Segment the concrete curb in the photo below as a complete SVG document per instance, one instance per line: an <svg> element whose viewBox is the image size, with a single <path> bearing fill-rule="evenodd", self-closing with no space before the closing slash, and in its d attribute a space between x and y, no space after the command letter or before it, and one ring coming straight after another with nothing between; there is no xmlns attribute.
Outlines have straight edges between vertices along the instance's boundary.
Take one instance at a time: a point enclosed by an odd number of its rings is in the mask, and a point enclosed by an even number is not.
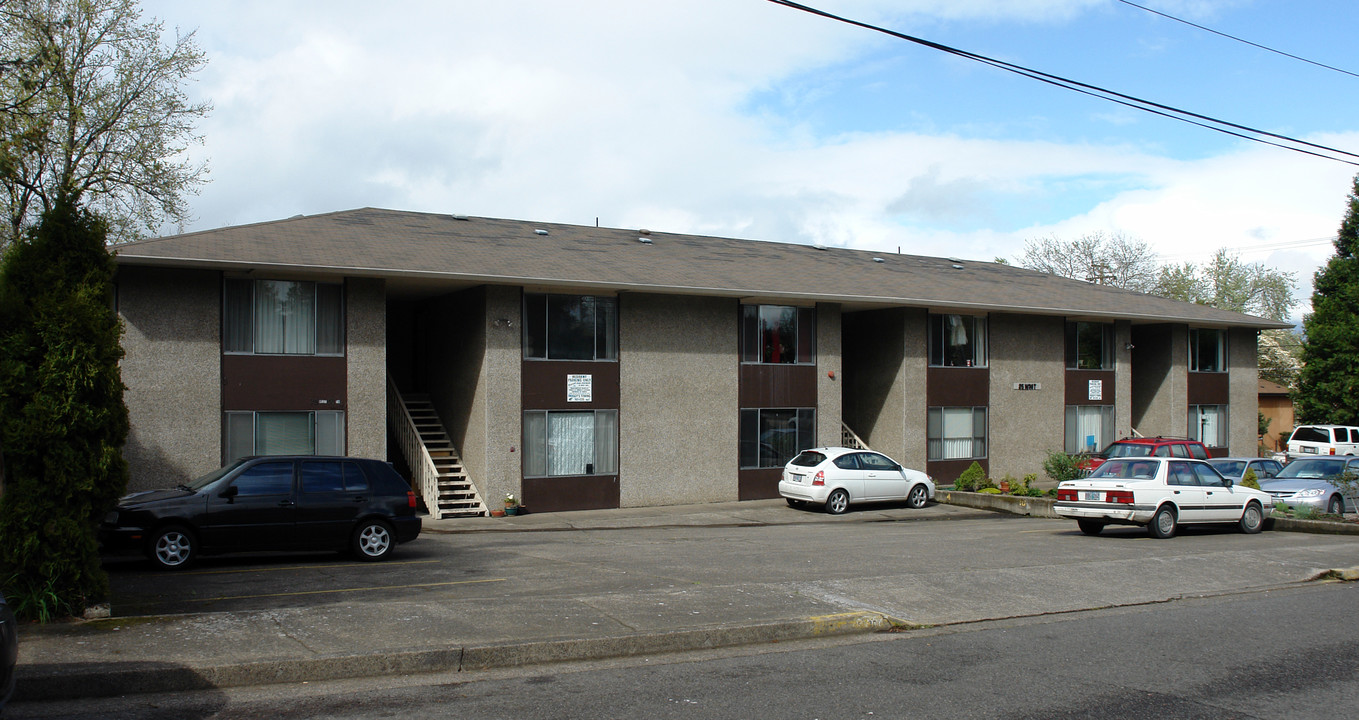
<svg viewBox="0 0 1359 720"><path fill-rule="evenodd" d="M1342 522L1318 520L1306 520L1283 517L1271 517L1269 521L1273 524L1270 529L1278 531L1301 532L1320 534L1353 535L1359 535L1359 523Z"/></svg>
<svg viewBox="0 0 1359 720"><path fill-rule="evenodd" d="M522 642L446 648L394 653L388 652L196 667L148 662L19 666L15 701L65 700L134 694L204 690L283 683L312 682L422 673L483 670L568 661L583 661L882 632L915 626L877 612L862 611L761 623L598 638Z"/></svg>
<svg viewBox="0 0 1359 720"><path fill-rule="evenodd" d="M936 500L941 503L1002 512L1018 515L1045 518L1059 518L1054 509L1055 499L1043 497L1032 497L950 490L936 491Z"/></svg>

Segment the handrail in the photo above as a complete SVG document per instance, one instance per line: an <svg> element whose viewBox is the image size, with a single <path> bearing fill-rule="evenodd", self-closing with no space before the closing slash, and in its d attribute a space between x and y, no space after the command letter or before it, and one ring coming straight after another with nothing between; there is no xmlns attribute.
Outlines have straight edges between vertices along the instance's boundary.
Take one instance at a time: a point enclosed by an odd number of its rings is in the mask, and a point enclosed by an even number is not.
<svg viewBox="0 0 1359 720"><path fill-rule="evenodd" d="M842 433L841 442L846 447L867 450L871 450L867 443L861 438L846 424L842 421L841 426Z"/></svg>
<svg viewBox="0 0 1359 720"><path fill-rule="evenodd" d="M400 446L414 477L412 479L428 511L435 517L439 517L438 494L438 471L426 447L420 438L419 433L406 405L390 373L387 373L388 416L393 424Z"/></svg>

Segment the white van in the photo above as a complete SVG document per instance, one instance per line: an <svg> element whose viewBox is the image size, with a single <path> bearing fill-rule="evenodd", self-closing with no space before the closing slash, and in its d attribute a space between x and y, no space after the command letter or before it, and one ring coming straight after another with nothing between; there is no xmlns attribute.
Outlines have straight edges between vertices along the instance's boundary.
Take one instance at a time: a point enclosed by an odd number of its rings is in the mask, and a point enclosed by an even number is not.
<svg viewBox="0 0 1359 720"><path fill-rule="evenodd" d="M1295 428L1288 441L1287 448L1288 459L1324 455L1352 456L1359 455L1359 427L1332 425L1303 425Z"/></svg>

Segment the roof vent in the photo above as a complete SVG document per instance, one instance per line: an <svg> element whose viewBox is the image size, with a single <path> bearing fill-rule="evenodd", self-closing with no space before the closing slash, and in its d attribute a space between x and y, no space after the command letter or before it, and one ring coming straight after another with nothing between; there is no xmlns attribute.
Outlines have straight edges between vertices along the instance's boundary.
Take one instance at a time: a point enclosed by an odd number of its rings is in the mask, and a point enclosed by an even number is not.
<svg viewBox="0 0 1359 720"><path fill-rule="evenodd" d="M639 237L638 242L646 244L653 244L652 238L644 237Z"/></svg>
<svg viewBox="0 0 1359 720"><path fill-rule="evenodd" d="M647 235L651 234L651 230L643 228L638 230L639 233L643 235Z"/></svg>
<svg viewBox="0 0 1359 720"><path fill-rule="evenodd" d="M535 229L535 233L538 235L545 236L549 234L548 230L544 229Z"/></svg>
<svg viewBox="0 0 1359 720"><path fill-rule="evenodd" d="M814 248L821 251L825 251L830 250L828 246L821 244L815 244L811 246Z"/></svg>
<svg viewBox="0 0 1359 720"><path fill-rule="evenodd" d="M949 257L948 260L953 263L962 263L963 261L962 259L955 257Z"/></svg>
<svg viewBox="0 0 1359 720"><path fill-rule="evenodd" d="M874 257L873 256L872 261L876 263L882 263L886 262L882 258L878 257Z"/></svg>
<svg viewBox="0 0 1359 720"><path fill-rule="evenodd" d="M468 221L470 220L469 216L465 215L456 214L451 216L452 219L460 221Z"/></svg>
<svg viewBox="0 0 1359 720"><path fill-rule="evenodd" d="M951 266L954 269L960 270L964 269L964 266L956 263Z"/></svg>

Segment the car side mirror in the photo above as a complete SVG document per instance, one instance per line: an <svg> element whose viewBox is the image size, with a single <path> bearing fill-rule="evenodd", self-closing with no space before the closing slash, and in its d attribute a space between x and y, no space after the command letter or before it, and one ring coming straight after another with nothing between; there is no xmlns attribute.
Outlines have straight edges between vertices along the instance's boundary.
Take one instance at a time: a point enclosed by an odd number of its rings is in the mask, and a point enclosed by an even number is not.
<svg viewBox="0 0 1359 720"><path fill-rule="evenodd" d="M232 485L219 493L219 497L226 499L229 501L233 499L240 493L236 486Z"/></svg>
<svg viewBox="0 0 1359 720"><path fill-rule="evenodd" d="M1229 478L1223 478L1222 483L1223 487L1231 488L1234 484L1233 481Z"/></svg>

